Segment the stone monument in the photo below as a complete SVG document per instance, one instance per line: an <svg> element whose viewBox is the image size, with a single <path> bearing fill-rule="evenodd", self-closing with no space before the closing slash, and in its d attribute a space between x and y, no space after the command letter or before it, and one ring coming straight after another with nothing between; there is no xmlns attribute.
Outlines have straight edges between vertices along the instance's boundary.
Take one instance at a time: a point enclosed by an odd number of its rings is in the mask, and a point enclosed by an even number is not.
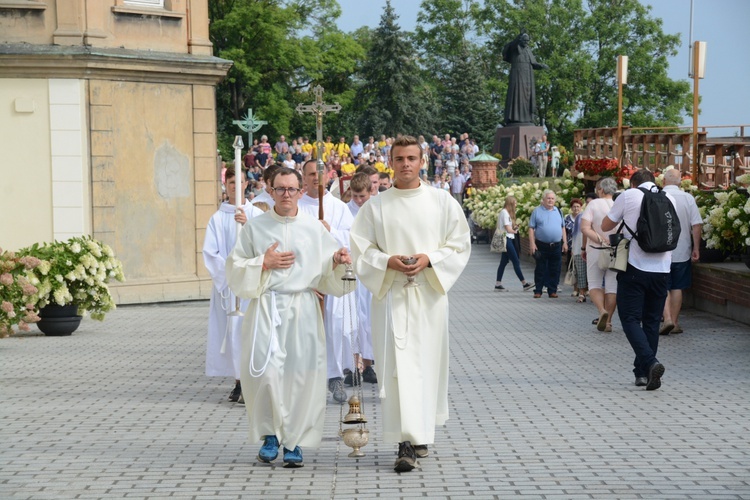
<svg viewBox="0 0 750 500"><path fill-rule="evenodd" d="M539 138L546 133L542 127L535 125L534 120L536 109L534 70L541 69L548 69L547 65L537 62L528 45L530 38L523 30L514 40L505 45L502 52L503 60L511 64L508 88L505 105L503 126L497 127L493 149L493 153L501 153L503 165L519 155L530 159L531 155L530 142L533 137Z"/></svg>

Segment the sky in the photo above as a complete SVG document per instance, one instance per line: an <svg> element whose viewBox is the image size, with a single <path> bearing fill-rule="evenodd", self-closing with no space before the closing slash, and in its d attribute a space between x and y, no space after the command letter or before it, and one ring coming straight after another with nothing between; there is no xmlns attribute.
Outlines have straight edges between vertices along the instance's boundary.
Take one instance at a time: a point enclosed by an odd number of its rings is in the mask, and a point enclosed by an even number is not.
<svg viewBox="0 0 750 500"><path fill-rule="evenodd" d="M699 83L700 104L699 126L732 125L749 125L744 134L750 135L750 67L746 54L750 48L750 29L747 24L750 20L750 0L693 0L693 41L703 41L707 42L705 76ZM690 17L691 0L641 0L641 3L652 6L651 16L663 20L663 32L671 34L681 33L681 43L677 56L669 58L668 76L675 80L688 80ZM364 10L362 0L337 0L343 13L338 20L339 28L348 33L362 26L377 27L387 0L369 0ZM398 22L402 29L410 31L415 29L421 0L392 0L392 4L399 17ZM709 129L709 136L733 136L737 128L725 129ZM683 124L692 127L692 116L685 116Z"/></svg>

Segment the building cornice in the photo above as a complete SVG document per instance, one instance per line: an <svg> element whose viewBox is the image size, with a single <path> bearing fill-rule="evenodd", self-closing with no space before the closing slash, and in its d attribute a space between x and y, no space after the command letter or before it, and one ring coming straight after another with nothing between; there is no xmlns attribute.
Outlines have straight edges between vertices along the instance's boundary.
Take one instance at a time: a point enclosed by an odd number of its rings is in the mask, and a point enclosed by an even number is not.
<svg viewBox="0 0 750 500"><path fill-rule="evenodd" d="M103 48L83 46L36 45L24 43L22 44L0 44L0 78L56 78L101 79L108 80L215 85L223 79L233 63L227 60L212 56L175 53Z"/></svg>

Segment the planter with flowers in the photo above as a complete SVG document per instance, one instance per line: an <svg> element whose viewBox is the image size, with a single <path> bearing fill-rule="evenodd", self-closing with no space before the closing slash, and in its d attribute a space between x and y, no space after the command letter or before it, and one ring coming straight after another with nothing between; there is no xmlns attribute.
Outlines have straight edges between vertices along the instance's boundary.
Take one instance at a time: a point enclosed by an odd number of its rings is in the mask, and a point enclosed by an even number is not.
<svg viewBox="0 0 750 500"><path fill-rule="evenodd" d="M696 198L703 221L702 235L708 249L715 249L722 250L730 254L741 255L747 266L750 267L750 255L748 251L750 247L750 200L746 189L734 183L725 191L699 193ZM750 180L750 173L737 178L739 185Z"/></svg>
<svg viewBox="0 0 750 500"><path fill-rule="evenodd" d="M93 319L102 320L107 312L116 308L108 287L110 279L124 281L122 265L110 247L88 236L70 238L64 242L56 241L52 243L35 244L17 252L19 259L26 259L27 267L36 264L25 271L24 277L28 281L27 292L32 292L31 287L35 288L34 292L25 296L23 300L16 296L11 303L15 307L24 307L31 312L39 309L38 326L46 335L69 335L78 327L82 315L90 314ZM9 334L13 332L6 327L5 332ZM25 329L19 322L19 328ZM24 281L18 282L23 287ZM23 321L27 324L34 321Z"/></svg>

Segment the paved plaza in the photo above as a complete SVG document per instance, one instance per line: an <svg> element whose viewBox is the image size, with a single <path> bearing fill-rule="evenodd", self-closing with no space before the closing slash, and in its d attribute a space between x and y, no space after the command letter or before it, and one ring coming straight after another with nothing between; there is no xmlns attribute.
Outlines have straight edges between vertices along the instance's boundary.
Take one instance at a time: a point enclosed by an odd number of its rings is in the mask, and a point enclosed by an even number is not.
<svg viewBox="0 0 750 500"><path fill-rule="evenodd" d="M659 359L667 367L661 390L648 392L633 385L632 353L616 317L612 334L598 333L590 323L597 314L591 303L576 304L565 286L560 299L532 299L531 292L523 292L509 265L504 282L510 293L492 292L498 256L489 253L487 245L474 246L471 262L451 293L451 419L438 431L429 456L412 473L398 474L392 470L397 446L380 441L379 403L374 386L366 384L364 408L370 420L371 439L359 461L346 456L351 451L338 437L340 407L328 399L325 436L321 449L304 449L305 468L290 470L256 461L259 443L247 443L245 408L226 401L233 382L203 375L208 302L119 307L102 323L87 318L71 337L45 337L36 330L0 341L0 499L147 498L469 498L750 498L750 327L690 309L681 321L686 333L661 338ZM527 278L534 277L531 267L523 265Z"/></svg>

